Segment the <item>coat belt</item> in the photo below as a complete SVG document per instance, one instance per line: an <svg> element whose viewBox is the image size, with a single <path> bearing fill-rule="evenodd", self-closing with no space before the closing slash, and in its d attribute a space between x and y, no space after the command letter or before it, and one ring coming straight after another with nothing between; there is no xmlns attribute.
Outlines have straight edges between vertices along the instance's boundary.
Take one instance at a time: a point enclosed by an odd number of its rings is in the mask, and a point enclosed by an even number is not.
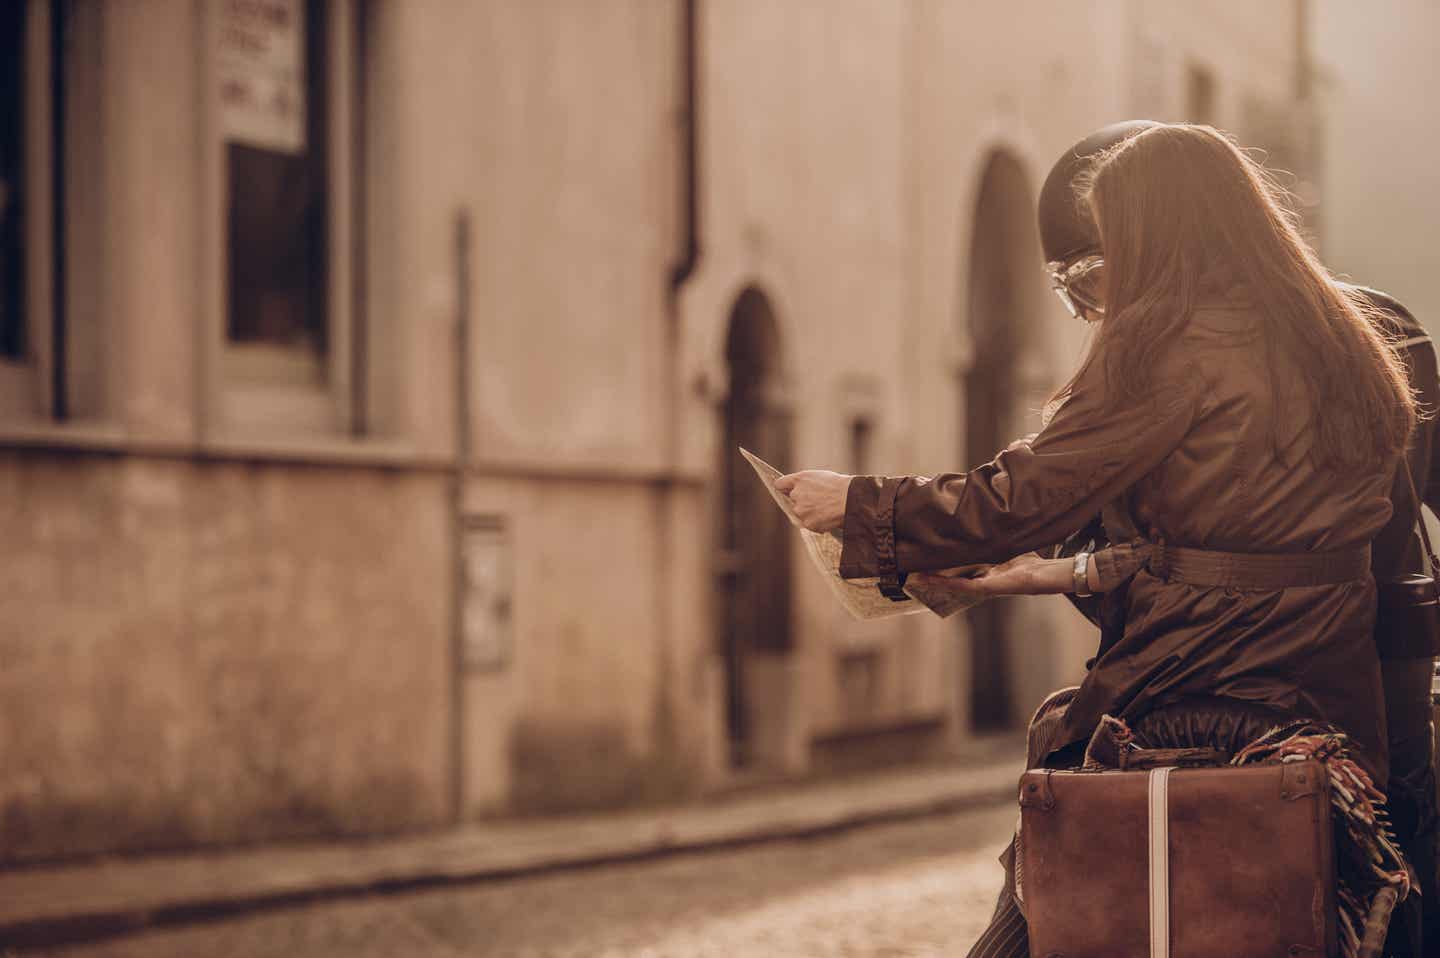
<svg viewBox="0 0 1440 958"><path fill-rule="evenodd" d="M1152 544L1148 565L1151 572L1164 579L1202 587L1221 587L1243 591L1259 591L1338 584L1363 579L1370 575L1370 545L1336 551L1300 553L1237 553L1171 546L1162 542Z"/></svg>

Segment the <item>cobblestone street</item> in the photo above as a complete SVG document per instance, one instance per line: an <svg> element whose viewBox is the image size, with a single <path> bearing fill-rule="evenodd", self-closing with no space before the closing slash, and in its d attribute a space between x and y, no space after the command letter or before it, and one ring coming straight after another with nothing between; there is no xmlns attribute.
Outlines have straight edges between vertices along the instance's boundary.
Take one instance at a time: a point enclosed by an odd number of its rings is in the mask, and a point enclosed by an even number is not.
<svg viewBox="0 0 1440 958"><path fill-rule="evenodd" d="M88 946L20 953L19 958L313 958L505 956L519 958L758 956L933 956L962 954L985 924L1002 874L996 859L1015 821L1014 807L1008 804L905 823L869 827L821 839L785 842L514 880L317 904L214 923L158 931Z"/></svg>

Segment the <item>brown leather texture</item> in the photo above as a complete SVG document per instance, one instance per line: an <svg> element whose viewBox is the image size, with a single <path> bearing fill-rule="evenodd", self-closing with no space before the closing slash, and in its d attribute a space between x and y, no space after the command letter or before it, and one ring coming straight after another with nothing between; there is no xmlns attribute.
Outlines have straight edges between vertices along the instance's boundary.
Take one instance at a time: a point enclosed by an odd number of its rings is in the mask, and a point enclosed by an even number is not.
<svg viewBox="0 0 1440 958"><path fill-rule="evenodd" d="M1239 768L1176 769L1168 786L1171 958L1332 958L1336 955L1334 881L1335 867L1328 784L1323 764L1310 761ZM1146 958L1150 953L1148 771L1059 771L1027 770L1020 782L1021 828L1019 875L1033 958Z"/></svg>
<svg viewBox="0 0 1440 958"><path fill-rule="evenodd" d="M1012 444L986 464L929 478L856 476L847 491L841 574L850 577L919 572L1004 559L1062 541L1100 512L1112 548L1094 557L1105 591L1101 606L1102 638L1096 659L1065 715L1057 746L1087 741L1103 714L1131 721L1175 696L1201 693L1232 697L1320 719L1349 733L1356 757L1377 782L1388 778L1381 674L1373 636L1377 592L1371 576L1310 587L1203 586L1167 577L1163 561L1152 566L1142 544L1164 542L1168 548L1249 554L1341 553L1362 548L1388 523L1397 457L1341 470L1322 467L1306 456L1317 411L1275 397L1299 394L1297 374L1280 356L1273 370L1259 344L1265 316L1258 310L1225 300L1197 308L1184 331L1155 361L1155 389L1140 401L1116 404L1101 364L1083 369L1066 399L1033 441Z"/></svg>

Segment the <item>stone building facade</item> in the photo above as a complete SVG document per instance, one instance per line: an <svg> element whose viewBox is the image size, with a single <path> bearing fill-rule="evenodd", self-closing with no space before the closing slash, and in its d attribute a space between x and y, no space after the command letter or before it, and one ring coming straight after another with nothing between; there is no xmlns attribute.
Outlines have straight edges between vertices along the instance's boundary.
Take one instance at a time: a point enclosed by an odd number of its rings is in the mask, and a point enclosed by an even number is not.
<svg viewBox="0 0 1440 958"><path fill-rule="evenodd" d="M741 782L948 754L970 737L1019 724L1043 693L1078 676L1094 638L1061 599L1013 602L961 622L914 616L867 625L848 621L755 493L732 448L741 441L785 467L923 473L972 465L1033 426L1045 397L1081 357L1084 332L1046 292L1032 219L1038 184L1060 150L1096 126L1137 115L1215 121L1250 142L1291 143L1305 65L1302 4L1151 5L1131 0L978 4L938 0L422 0L24 0L6 22L4 311L0 321L0 756L0 854L4 861L421 829L482 816L675 799Z"/></svg>
<svg viewBox="0 0 1440 958"><path fill-rule="evenodd" d="M1323 120L1322 173L1326 228L1321 252L1327 264L1358 282L1383 289L1401 300L1432 331L1440 329L1440 291L1433 280L1440 269L1440 248L1433 239L1434 225L1440 218L1440 190L1436 189L1435 158L1440 150L1440 127L1428 96L1440 81L1440 7L1418 0L1392 0L1379 8L1367 8L1334 0L1320 0L1312 17L1315 55L1319 65L1318 92Z"/></svg>

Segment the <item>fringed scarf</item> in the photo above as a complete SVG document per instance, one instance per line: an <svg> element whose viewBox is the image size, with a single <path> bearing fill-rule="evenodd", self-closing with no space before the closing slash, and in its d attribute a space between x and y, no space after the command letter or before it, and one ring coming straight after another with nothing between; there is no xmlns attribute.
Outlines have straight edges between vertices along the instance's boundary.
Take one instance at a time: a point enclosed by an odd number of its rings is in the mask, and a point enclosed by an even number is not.
<svg viewBox="0 0 1440 958"><path fill-rule="evenodd" d="M1230 760L1234 766L1319 760L1327 767L1337 840L1337 872L1338 938L1343 958L1359 958L1365 938L1382 941L1394 907L1412 892L1412 876L1398 845L1384 805L1385 798L1362 768L1350 758L1346 735L1334 729L1311 721L1277 727L1248 745Z"/></svg>

